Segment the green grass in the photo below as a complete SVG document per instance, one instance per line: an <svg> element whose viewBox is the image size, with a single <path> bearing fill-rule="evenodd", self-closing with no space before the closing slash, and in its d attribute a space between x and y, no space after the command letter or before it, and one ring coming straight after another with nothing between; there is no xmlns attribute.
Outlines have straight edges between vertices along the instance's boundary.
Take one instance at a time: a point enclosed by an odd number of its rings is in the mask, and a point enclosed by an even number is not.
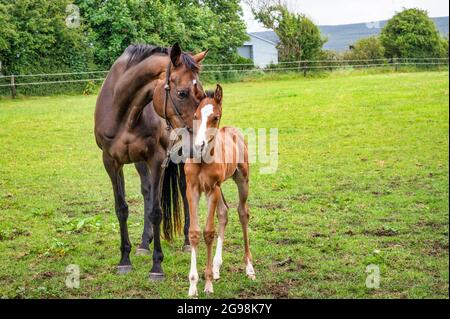
<svg viewBox="0 0 450 319"><path fill-rule="evenodd" d="M221 125L279 129L279 170L275 175L259 175L259 164L252 165L250 205L251 212L250 235L257 280L251 283L244 274L242 236L236 210L237 195L232 181L224 186L225 194L232 207L226 236L222 279L216 283L213 298L449 298L449 232L448 185L449 127L449 72L424 72L349 76L336 75L325 78L305 78L293 76L224 85L224 118ZM116 276L115 271L119 256L118 226L113 209L112 190L93 136L94 96L57 96L0 101L0 298L183 298L187 296L190 255L181 252L182 238L164 244L166 281L157 283L147 280L152 258L132 256L134 271L126 276ZM126 166L127 197L130 207L129 227L134 248L139 243L143 221L143 203L139 190L139 180L133 166ZM81 289L69 289L65 287L66 267L69 263L81 266ZM366 268L370 264L380 265L382 286L376 290L365 288ZM205 258L204 243L200 245L199 268L203 272ZM204 280L200 280L199 289L203 291Z"/></svg>

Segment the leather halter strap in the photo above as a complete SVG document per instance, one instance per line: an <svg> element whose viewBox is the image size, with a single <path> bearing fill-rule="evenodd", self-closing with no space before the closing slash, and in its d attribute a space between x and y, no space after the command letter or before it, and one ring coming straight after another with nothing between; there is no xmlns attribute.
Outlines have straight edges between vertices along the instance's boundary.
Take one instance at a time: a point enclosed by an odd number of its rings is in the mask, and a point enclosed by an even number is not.
<svg viewBox="0 0 450 319"><path fill-rule="evenodd" d="M184 128L190 132L193 132L193 129L187 125L183 119L181 114L177 105L173 99L170 93L171 90L170 85L170 76L171 62L169 62L169 63L166 70L166 80L164 90L165 88L164 110L164 115L167 127L167 130L170 130L174 128L171 123L167 115L168 100L170 99L172 106L174 112L180 121L182 124L183 122L183 128Z"/></svg>
<svg viewBox="0 0 450 319"><path fill-rule="evenodd" d="M176 115L180 121L183 125L183 128L187 130L188 132L192 133L193 129L187 125L183 119L178 107L177 106L170 93L171 90L170 85L170 76L171 62L169 62L166 71L166 79L164 89L165 89L164 108L164 116L166 123L168 132L174 128L169 119L167 115L168 102L169 98L171 101L173 110ZM177 153L182 146L176 144L174 141L170 140L169 145L166 156L162 164L162 168L165 170L168 166L171 160L171 153ZM162 174L161 177L162 178L164 174Z"/></svg>

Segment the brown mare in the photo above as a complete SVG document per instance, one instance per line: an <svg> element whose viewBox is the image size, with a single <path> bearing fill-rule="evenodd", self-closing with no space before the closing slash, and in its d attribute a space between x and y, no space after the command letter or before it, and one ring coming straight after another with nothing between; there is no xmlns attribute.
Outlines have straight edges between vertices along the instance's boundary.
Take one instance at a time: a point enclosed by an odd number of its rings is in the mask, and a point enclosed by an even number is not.
<svg viewBox="0 0 450 319"><path fill-rule="evenodd" d="M208 208L206 224L203 235L207 248L207 262L205 274L206 283L204 292L213 293L212 280L220 277L220 269L222 262L222 250L225 229L228 219L227 213L228 208L221 190L221 184L231 177L236 184L239 194L239 201L238 212L243 231L244 245L244 260L248 277L255 280L255 274L252 264L252 259L249 246L248 230L249 214L247 203L249 188L249 170L247 146L242 135L237 129L230 127L219 128L220 121L222 114L222 88L218 85L215 92L206 92L206 95L195 112L194 131L194 159L187 160L184 167L187 181L187 197L189 204L190 219L189 236L191 247L191 267L189 277L190 283L189 296L194 297L198 296L197 287L198 277L197 266L197 256L200 237L200 230L198 218L198 205L201 194L206 193ZM216 209L219 225L218 240L214 260L212 260L212 247L215 235L214 216Z"/></svg>
<svg viewBox="0 0 450 319"><path fill-rule="evenodd" d="M118 269L118 273L127 273L133 268L130 259L131 244L127 228L128 208L125 198L125 191L123 165L134 163L141 179L141 189L144 199L144 229L138 253L150 253L149 244L154 240L153 265L149 277L156 280L164 278L162 266L163 256L160 241L160 224L162 220L165 237L169 238L180 226L178 198L178 190L185 191L183 169L172 163L164 170L162 165L165 161L169 144L168 128L185 128L192 132L193 116L203 94L198 77L201 63L206 56L207 51L194 55L183 52L177 43L170 49L144 45L132 45L119 57L110 70L98 96L95 113L95 136L97 144L103 152L103 160L105 168L111 180L114 194L116 214L120 223L121 257ZM187 201L184 192L183 201L185 212L185 245L189 246L188 233Z"/></svg>

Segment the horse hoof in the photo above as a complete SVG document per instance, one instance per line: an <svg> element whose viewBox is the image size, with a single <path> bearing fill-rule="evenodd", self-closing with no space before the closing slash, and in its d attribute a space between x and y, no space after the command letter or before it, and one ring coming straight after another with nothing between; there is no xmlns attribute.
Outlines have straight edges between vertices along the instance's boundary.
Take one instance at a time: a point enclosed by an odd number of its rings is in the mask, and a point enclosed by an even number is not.
<svg viewBox="0 0 450 319"><path fill-rule="evenodd" d="M141 248L137 248L136 252L136 256L147 256L151 255L151 251L147 249Z"/></svg>
<svg viewBox="0 0 450 319"><path fill-rule="evenodd" d="M250 280L255 281L256 279L256 275L252 274L249 274L247 275Z"/></svg>
<svg viewBox="0 0 450 319"><path fill-rule="evenodd" d="M212 282L207 282L205 286L204 293L205 291L205 294L209 295L214 293Z"/></svg>
<svg viewBox="0 0 450 319"><path fill-rule="evenodd" d="M198 292L196 287L190 287L189 290L188 297L194 299L198 299Z"/></svg>
<svg viewBox="0 0 450 319"><path fill-rule="evenodd" d="M193 248L189 245L184 245L183 250L183 252L190 253L192 249Z"/></svg>
<svg viewBox="0 0 450 319"><path fill-rule="evenodd" d="M132 270L132 265L119 265L117 268L117 273L120 275L124 275L130 273Z"/></svg>
<svg viewBox="0 0 450 319"><path fill-rule="evenodd" d="M150 273L149 275L149 279L152 281L158 282L160 281L164 281L165 277L166 276L162 273Z"/></svg>

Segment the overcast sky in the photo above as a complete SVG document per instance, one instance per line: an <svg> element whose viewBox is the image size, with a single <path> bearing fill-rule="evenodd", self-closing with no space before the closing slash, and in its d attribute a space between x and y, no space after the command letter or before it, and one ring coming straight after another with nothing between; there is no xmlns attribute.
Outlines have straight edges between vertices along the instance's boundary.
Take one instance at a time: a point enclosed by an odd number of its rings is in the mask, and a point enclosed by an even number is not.
<svg viewBox="0 0 450 319"><path fill-rule="evenodd" d="M363 22L370 22L388 19L393 16L395 12L401 11L403 7L408 8L416 7L427 10L431 17L449 16L449 5L448 0L288 0L290 9L305 14L313 20L316 24L323 25L333 25ZM249 9L244 4L244 18L247 24L249 32L260 31L265 29L255 21Z"/></svg>

